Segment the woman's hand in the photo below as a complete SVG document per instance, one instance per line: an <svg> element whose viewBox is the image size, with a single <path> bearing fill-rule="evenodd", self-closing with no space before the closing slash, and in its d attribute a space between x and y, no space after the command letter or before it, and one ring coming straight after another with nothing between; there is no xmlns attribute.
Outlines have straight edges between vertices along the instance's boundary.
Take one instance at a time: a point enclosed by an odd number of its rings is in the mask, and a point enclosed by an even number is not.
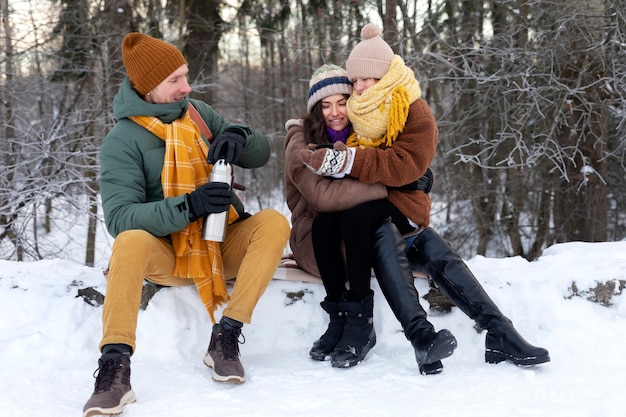
<svg viewBox="0 0 626 417"><path fill-rule="evenodd" d="M346 170L351 164L353 156L352 153L344 143L340 142L336 142L332 148L324 148L313 150L309 149L300 151L300 157L303 162L310 170L319 175L330 176L343 176Z"/></svg>

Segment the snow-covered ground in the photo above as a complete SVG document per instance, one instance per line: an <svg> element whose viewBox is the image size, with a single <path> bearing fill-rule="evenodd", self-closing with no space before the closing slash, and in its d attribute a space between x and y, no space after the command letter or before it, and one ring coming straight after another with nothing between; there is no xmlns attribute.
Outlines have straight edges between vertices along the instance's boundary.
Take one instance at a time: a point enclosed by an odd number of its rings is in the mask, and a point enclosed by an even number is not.
<svg viewBox="0 0 626 417"><path fill-rule="evenodd" d="M532 368L519 368L507 363L492 365L484 363L484 333L477 334L472 321L455 308L448 314L434 314L430 317L437 328L450 328L460 344L440 375L423 376L418 373L413 353L375 283L375 327L379 341L362 364L351 369L335 369L327 362L312 361L307 353L312 342L324 331L327 322L319 305L324 290L317 284L273 280L257 308L251 325L244 326L245 343L240 347L248 381L242 385L224 385L212 381L210 370L201 361L208 343L211 323L192 286L160 290L139 317L138 348L132 359L132 384L139 400L125 408L124 417L282 416L419 416L514 417L518 416L619 417L626 415L626 341L626 303L623 295L613 297L611 306L603 306L571 293L573 281L581 291L609 280L626 280L626 241L609 243L566 243L548 248L537 262L528 262L520 258L493 259L476 257L467 262L489 293L529 341L549 349L552 362ZM64 417L81 415L82 406L92 392L101 332L101 308L90 306L76 294L78 289L92 286L104 293L105 282L100 268L90 268L65 260L57 259L23 263L0 260L0 415L10 417L32 416ZM419 279L415 282L422 295L428 290L425 282Z"/></svg>

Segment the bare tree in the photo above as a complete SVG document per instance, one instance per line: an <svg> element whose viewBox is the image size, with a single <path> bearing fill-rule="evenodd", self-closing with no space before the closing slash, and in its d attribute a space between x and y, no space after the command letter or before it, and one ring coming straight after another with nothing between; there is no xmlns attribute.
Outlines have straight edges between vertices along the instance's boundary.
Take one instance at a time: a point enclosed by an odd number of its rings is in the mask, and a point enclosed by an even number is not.
<svg viewBox="0 0 626 417"><path fill-rule="evenodd" d="M71 0L23 1L18 9L9 0L0 0L3 33L0 39L0 141L0 249L3 258L26 260L63 254L67 247L49 247L45 238L50 231L88 218L86 242L72 242L86 248L86 264L94 263L97 226L103 226L98 211L98 153L102 138L113 124L112 101L125 74L120 53L121 40L129 31L141 31L176 44L189 61L195 97L204 99L231 120L252 125L266 134L272 146L272 162L260 170L237 172L238 180L248 187L243 196L252 208L283 205L282 158L285 120L304 115L310 74L323 63L344 64L350 50L360 39L360 29L371 19L382 26L384 38L416 73L423 93L440 125L440 144L434 164L436 179L433 195L435 219L444 218L439 230L465 257L475 254L537 258L545 247L560 241L622 239L626 230L626 185L624 181L626 146L626 19L622 1L463 0L338 2L294 0L243 1L237 4L222 1L178 0Z"/></svg>
<svg viewBox="0 0 626 417"><path fill-rule="evenodd" d="M184 22L180 22L181 27L187 27L183 52L187 59L190 69L191 76L196 79L201 79L204 86L201 91L196 90L193 95L211 104L214 100L214 93L217 82L219 50L219 45L224 29L224 22L220 15L222 1L190 0ZM184 0L180 6L185 11Z"/></svg>
<svg viewBox="0 0 626 417"><path fill-rule="evenodd" d="M498 247L507 249L504 254L519 255L534 259L545 245L558 241L577 239L594 241L605 237L607 206L602 161L606 159L607 121L605 109L607 75L604 38L600 37L606 16L600 8L570 2L542 3L540 8L535 0L516 3L489 2L491 13L483 12L483 2L462 2L465 7L476 6L480 10L456 10L457 2L446 2L447 27L443 27L428 59L433 69L430 85L446 86L447 92L440 92L442 98L451 100L439 118L446 163L459 165L459 171L451 173L463 177L450 181L457 186L467 183L469 192L456 196L471 199L475 217L470 224L478 237L477 253L486 254L489 242L499 242ZM482 31L486 24L479 17L490 15L493 33L488 36ZM603 212L604 216L591 211L591 206ZM566 227L569 218L577 227ZM452 17L459 15L458 24ZM589 201L586 193L594 195Z"/></svg>
<svg viewBox="0 0 626 417"><path fill-rule="evenodd" d="M0 92L0 101L3 105L1 110L3 123L2 128L2 136L4 143L0 152L2 159L0 181L0 211L4 214L0 214L0 226L2 230L0 234L0 241L6 238L10 239L16 247L16 260L23 260L23 249L15 227L15 222L17 218L15 207L12 203L12 194L14 174L12 168L16 166L15 139L15 130L14 125L15 121L13 96L8 87L14 83L15 70L13 60L13 29L10 18L10 12L8 0L0 0L0 7L2 18L4 37L3 41L4 69L1 73L6 74L0 82L4 84Z"/></svg>
<svg viewBox="0 0 626 417"><path fill-rule="evenodd" d="M607 79L607 66L604 40L605 36L604 25L605 8L603 0L556 2L555 13L560 12L559 38L554 55L555 80L567 88L567 94L562 94L559 122L556 132L556 139L563 154L561 170L555 195L555 226L556 241L563 242L575 240L590 241L605 241L607 234L607 167L606 160L607 130L607 113L604 102L611 97L606 87Z"/></svg>

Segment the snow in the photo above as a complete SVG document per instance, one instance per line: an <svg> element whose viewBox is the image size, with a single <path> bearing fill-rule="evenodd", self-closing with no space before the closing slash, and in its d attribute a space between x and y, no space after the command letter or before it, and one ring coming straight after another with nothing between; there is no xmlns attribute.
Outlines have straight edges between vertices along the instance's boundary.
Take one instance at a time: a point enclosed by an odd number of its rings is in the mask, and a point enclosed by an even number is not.
<svg viewBox="0 0 626 417"><path fill-rule="evenodd" d="M132 357L132 384L139 400L125 407L123 417L280 416L406 416L523 417L527 416L574 417L621 417L626 415L626 362L624 358L626 327L626 303L623 295L615 295L608 307L591 301L585 296L572 296L572 282L581 291L610 280L626 280L626 241L607 243L566 243L549 247L537 261L529 262L521 258L472 258L466 262L495 301L530 342L549 349L552 362L531 368L520 368L507 363L495 365L484 363L484 334L475 332L472 321L454 307L451 313L430 315L437 329L449 328L460 342L455 354L444 362L445 369L441 375L422 376L418 372L411 347L381 295L375 280L375 326L378 342L362 364L350 369L334 369L329 362L317 362L308 358L309 345L325 330L326 320L319 305L324 290L317 284L273 280L257 307L252 324L244 326L245 343L240 346L248 381L241 385L217 384L201 360L208 344L211 323L193 287L166 288L158 292L139 317L136 354ZM0 415L9 417L34 416L61 417L78 416L93 387L101 329L101 307L90 306L77 293L78 289L91 286L104 293L105 281L100 268L89 268L64 258L21 263L0 260ZM427 292L427 283L420 279L415 281L421 295Z"/></svg>

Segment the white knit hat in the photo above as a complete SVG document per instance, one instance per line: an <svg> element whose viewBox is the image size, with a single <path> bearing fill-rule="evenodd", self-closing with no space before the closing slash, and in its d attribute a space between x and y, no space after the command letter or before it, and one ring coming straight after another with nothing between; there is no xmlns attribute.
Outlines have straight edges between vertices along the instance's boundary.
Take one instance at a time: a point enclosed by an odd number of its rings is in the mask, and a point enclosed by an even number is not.
<svg viewBox="0 0 626 417"><path fill-rule="evenodd" d="M353 81L356 78L371 78L380 79L386 74L389 69L391 61L395 55L392 49L382 38L380 28L373 23L369 23L362 28L361 33L362 41L353 48L346 62L346 67L348 78Z"/></svg>
<svg viewBox="0 0 626 417"><path fill-rule="evenodd" d="M311 110L315 104L324 98L336 94L345 94L350 95L352 92L352 84L348 78L345 70L336 65L325 64L315 71L309 83L310 89L308 93L307 112L311 113Z"/></svg>

